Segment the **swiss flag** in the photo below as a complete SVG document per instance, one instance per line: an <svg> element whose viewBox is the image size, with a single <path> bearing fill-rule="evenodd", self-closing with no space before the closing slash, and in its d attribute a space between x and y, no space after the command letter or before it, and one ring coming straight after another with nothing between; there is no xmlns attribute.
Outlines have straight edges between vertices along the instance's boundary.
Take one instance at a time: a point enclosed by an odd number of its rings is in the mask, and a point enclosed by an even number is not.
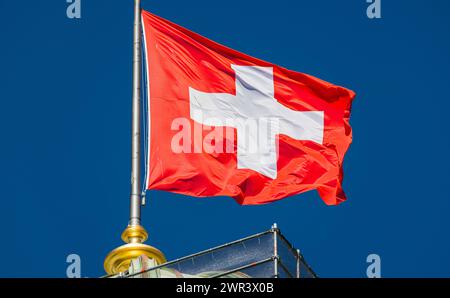
<svg viewBox="0 0 450 298"><path fill-rule="evenodd" d="M346 200L342 187L342 167L344 156L352 140L349 118L354 92L302 73L292 71L249 56L226 47L143 10L142 17L148 85L148 142L147 189L158 189L197 197L232 196L239 204L264 204L316 188L326 204L334 205Z"/></svg>

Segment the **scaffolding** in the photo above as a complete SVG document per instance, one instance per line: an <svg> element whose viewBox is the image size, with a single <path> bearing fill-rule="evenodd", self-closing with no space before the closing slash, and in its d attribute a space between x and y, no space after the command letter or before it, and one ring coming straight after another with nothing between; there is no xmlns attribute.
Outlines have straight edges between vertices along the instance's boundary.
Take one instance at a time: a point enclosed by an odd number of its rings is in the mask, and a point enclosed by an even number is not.
<svg viewBox="0 0 450 298"><path fill-rule="evenodd" d="M117 278L229 278L316 278L317 276L307 263L299 250L294 248L274 224L270 230L228 243L156 266L152 261L143 256L133 261L130 267L126 272L108 277Z"/></svg>

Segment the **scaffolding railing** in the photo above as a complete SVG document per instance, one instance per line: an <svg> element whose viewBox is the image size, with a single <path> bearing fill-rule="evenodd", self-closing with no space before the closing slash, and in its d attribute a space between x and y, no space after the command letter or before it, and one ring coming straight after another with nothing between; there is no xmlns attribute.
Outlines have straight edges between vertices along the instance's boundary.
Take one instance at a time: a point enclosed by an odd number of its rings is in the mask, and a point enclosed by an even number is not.
<svg viewBox="0 0 450 298"><path fill-rule="evenodd" d="M145 260L139 260L141 264L123 273L107 277L118 278L233 278L317 278L316 274L306 262L299 250L294 248L287 239L283 236L275 224L270 230L247 237L187 256L156 266L145 265Z"/></svg>

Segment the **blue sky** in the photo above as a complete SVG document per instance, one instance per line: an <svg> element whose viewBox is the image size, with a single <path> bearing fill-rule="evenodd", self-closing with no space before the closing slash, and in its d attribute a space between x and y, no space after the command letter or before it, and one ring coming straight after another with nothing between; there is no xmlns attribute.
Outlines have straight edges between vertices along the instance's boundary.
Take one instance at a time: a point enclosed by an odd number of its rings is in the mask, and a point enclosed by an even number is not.
<svg viewBox="0 0 450 298"><path fill-rule="evenodd" d="M256 57L350 88L357 93L351 119L354 132L354 141L346 157L344 187L349 201L336 207L326 206L314 191L264 206L239 206L230 198L195 199L162 192L149 192L143 212L143 223L150 233L149 243L161 249L169 260L268 229L275 221L290 241L299 248L316 272L322 277L365 277L366 257L372 253L380 254L382 275L386 277L450 277L450 226L449 161L448 154L450 147L448 130L450 50L450 2L444 0L382 1L382 20L367 19L365 0L339 1L330 0L270 1L211 1L143 0L143 8L223 44ZM0 125L2 140L0 148L0 196L2 204L0 253L3 257L0 277L65 277L66 255L73 253L80 255L82 276L96 277L103 274L102 264L107 253L121 243L120 234L127 224L129 200L132 35L133 1L81 1L82 19L76 20L66 18L66 1L0 1L0 34Z"/></svg>

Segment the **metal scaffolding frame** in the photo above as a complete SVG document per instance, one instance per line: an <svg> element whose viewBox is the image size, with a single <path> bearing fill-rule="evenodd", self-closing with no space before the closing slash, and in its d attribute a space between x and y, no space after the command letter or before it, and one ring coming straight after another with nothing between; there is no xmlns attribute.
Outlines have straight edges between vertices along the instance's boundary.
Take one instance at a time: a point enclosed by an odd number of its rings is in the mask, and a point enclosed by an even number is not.
<svg viewBox="0 0 450 298"><path fill-rule="evenodd" d="M155 272L176 266L190 260L194 264L194 260L199 257L210 254L213 258L215 252L220 252L230 247L241 244L243 245L253 239L260 239L269 236L273 241L272 254L260 260L255 261L251 260L239 266L218 272L207 277L210 278L230 277L230 274L244 271L254 267L273 262L273 275L263 277L281 278L279 277L294 278L314 278L318 277L312 269L306 262L299 250L294 248L292 244L285 238L275 223L271 229L263 232L221 245L196 253L161 264L140 272L134 273L127 271L117 275L105 276L111 278L135 278L142 277L147 273ZM294 257L296 262L295 272L291 269L287 268L287 264L288 260L284 259L280 252L280 246L287 249L290 254L289 258Z"/></svg>

